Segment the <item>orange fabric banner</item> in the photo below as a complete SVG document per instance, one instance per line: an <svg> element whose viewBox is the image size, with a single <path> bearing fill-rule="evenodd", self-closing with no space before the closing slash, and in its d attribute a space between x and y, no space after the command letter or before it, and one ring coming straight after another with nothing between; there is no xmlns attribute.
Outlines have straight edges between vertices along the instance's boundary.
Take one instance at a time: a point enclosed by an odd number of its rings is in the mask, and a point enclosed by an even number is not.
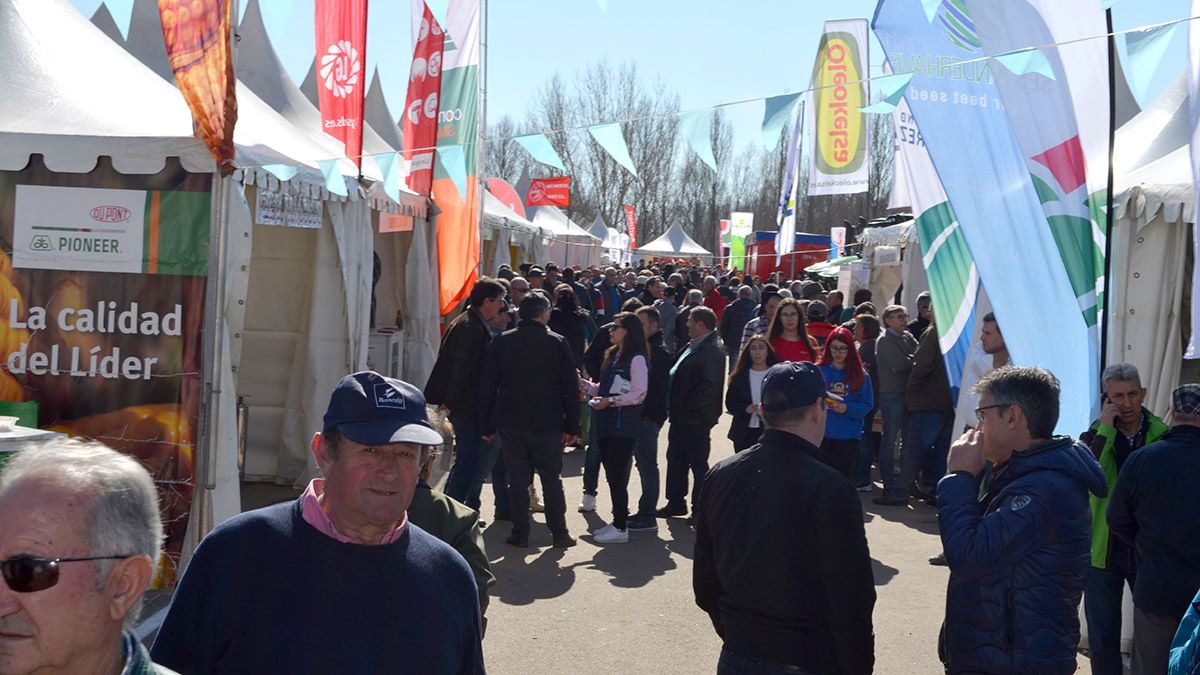
<svg viewBox="0 0 1200 675"><path fill-rule="evenodd" d="M478 276L477 269L480 253L479 229L476 222L479 205L478 181L473 179L468 182L466 203L462 200L453 180L448 178L438 178L433 183L432 188L434 199L441 211L437 218L437 244L439 263L440 312L443 316L451 312L469 293Z"/></svg>
<svg viewBox="0 0 1200 675"><path fill-rule="evenodd" d="M234 171L234 129L237 117L236 90L231 49L230 0L158 0L158 4L167 54L179 88L192 113L196 135L205 142L224 176Z"/></svg>

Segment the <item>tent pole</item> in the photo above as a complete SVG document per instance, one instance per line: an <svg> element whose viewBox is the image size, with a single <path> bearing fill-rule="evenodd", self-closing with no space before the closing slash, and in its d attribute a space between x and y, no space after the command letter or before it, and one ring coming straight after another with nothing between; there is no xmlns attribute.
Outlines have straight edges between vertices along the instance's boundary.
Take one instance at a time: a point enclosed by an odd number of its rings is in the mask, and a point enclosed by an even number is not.
<svg viewBox="0 0 1200 675"><path fill-rule="evenodd" d="M1099 324L1100 328L1100 347L1099 360L1101 372L1106 367L1110 317L1109 306L1112 288L1110 280L1114 219L1114 170L1113 166L1116 125L1116 75L1115 71L1116 57L1116 44L1113 29L1112 11L1108 8L1106 15L1108 38L1109 131L1108 138L1108 156L1105 221L1105 244L1102 281L1103 287L1103 301L1100 308Z"/></svg>
<svg viewBox="0 0 1200 675"><path fill-rule="evenodd" d="M483 251L484 205L486 184L487 152L486 142L487 108L487 93L488 5L487 0L480 0L481 23L479 85L479 122L476 135L476 149L478 221L479 241L480 245L478 273L482 277L485 273Z"/></svg>

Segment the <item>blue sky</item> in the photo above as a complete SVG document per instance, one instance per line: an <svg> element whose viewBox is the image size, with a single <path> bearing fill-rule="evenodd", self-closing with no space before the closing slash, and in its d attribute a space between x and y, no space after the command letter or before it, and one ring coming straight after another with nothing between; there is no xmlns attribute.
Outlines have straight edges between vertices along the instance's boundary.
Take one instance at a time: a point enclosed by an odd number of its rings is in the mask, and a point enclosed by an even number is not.
<svg viewBox="0 0 1200 675"><path fill-rule="evenodd" d="M488 0L488 116L493 122L505 114L522 119L528 97L557 70L568 79L578 70L603 58L616 63L633 60L646 80L657 78L678 93L683 110L801 90L807 85L823 21L828 19L872 17L875 0L842 0L830 3L814 0L608 0L606 12L593 0ZM393 115L403 110L411 50L409 0L369 0L368 66L379 68ZM292 7L286 23L271 38L294 80L301 82L313 58L313 0L260 0ZM1191 0L1120 0L1114 7L1114 28L1121 30L1187 16ZM1176 31L1164 61L1149 90L1151 99L1186 65L1186 27ZM739 145L758 139L762 113L761 102L727 107ZM70 0L89 17L102 0ZM872 38L872 63L883 61L878 42Z"/></svg>

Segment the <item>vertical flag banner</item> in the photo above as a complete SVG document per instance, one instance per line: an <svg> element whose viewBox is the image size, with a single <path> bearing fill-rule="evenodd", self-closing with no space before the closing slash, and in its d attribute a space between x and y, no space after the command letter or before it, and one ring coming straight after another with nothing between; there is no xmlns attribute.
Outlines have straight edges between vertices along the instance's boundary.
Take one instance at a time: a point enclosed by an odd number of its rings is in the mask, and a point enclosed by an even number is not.
<svg viewBox="0 0 1200 675"><path fill-rule="evenodd" d="M476 0L450 0L445 22L439 121L437 136L439 147L461 146L465 175L465 191L461 195L453 177L441 163L434 167L433 198L442 212L438 217L437 238L440 313L444 315L452 311L468 294L476 278L480 251L478 219L481 201L477 176L480 45L480 3Z"/></svg>
<svg viewBox="0 0 1200 675"><path fill-rule="evenodd" d="M627 233L630 238L630 249L637 249L637 236L636 215L635 210L633 205L624 205Z"/></svg>
<svg viewBox="0 0 1200 675"><path fill-rule="evenodd" d="M1091 0L1012 0L1002 3L967 1L984 53L1001 54L1028 45L1069 42L1065 45L1023 53L1040 55L1044 67L1018 72L1003 68L990 69L1008 119L1066 271L1089 334L1090 388L1096 395L1093 406L1098 407L1099 388L1101 311L1103 305L1107 203L1109 96L1107 69L1096 65L1108 63L1107 41L1081 39L1107 32L1106 14Z"/></svg>
<svg viewBox="0 0 1200 675"><path fill-rule="evenodd" d="M736 267L744 271L749 267L746 263L745 239L753 230L753 222L754 214L750 212L734 212L730 214L732 239L731 252L731 266Z"/></svg>
<svg viewBox="0 0 1200 675"><path fill-rule="evenodd" d="M929 284L939 342L951 387L952 398L957 405L959 390L968 356L976 313L979 284L979 276L965 238L907 103L902 100L892 115L895 144L896 176L904 174L907 178L903 200L911 207Z"/></svg>
<svg viewBox="0 0 1200 675"><path fill-rule="evenodd" d="M361 166L365 80L364 64L366 51L367 0L315 0L315 38L318 97L323 129L326 133L343 142L346 154L357 166Z"/></svg>
<svg viewBox="0 0 1200 675"><path fill-rule="evenodd" d="M1191 126L1190 154L1192 160L1196 199L1200 202L1200 21L1190 21L1188 45L1189 93L1189 107ZM1200 358L1200 341L1197 337L1200 322L1200 266L1194 266L1192 286L1192 303L1190 311L1192 322L1192 331L1184 358L1193 359ZM1191 16L1200 15L1200 0L1192 0ZM1200 237L1194 233L1194 244L1195 254L1200 255Z"/></svg>
<svg viewBox="0 0 1200 675"><path fill-rule="evenodd" d="M869 173L867 116L860 110L868 104L865 80L868 76L868 22L864 19L825 22L811 81L812 89L809 110L812 141L810 154L809 195L857 194L868 190Z"/></svg>
<svg viewBox="0 0 1200 675"><path fill-rule="evenodd" d="M1089 422L1093 399L1089 330L1080 309L1065 265L1030 176L1030 168L1015 138L990 73L995 74L990 62L976 60L985 55L969 11L959 0L943 0L934 23L927 22L919 0L881 0L877 7L873 26L896 73L915 73L906 98L973 257L1015 364L1045 366L1061 380L1062 396L1058 433L1075 433ZM1032 329L1045 316L1056 316L1054 341Z"/></svg>
<svg viewBox="0 0 1200 675"><path fill-rule="evenodd" d="M778 264L784 254L790 253L794 247L795 223L800 171L799 164L802 158L800 148L805 110L805 106L801 104L794 118L782 183L777 216L777 232L775 244Z"/></svg>
<svg viewBox="0 0 1200 675"><path fill-rule="evenodd" d="M411 67L406 102L406 110L402 125L405 159L411 163L407 180L408 187L420 195L428 195L432 186L434 157L437 136L444 38L444 32L423 0L413 0L413 12L421 12Z"/></svg>
<svg viewBox="0 0 1200 675"><path fill-rule="evenodd" d="M205 142L222 173L232 172L235 152L233 135L237 116L236 89L231 48L230 0L157 0L168 59L178 86L193 116L196 135Z"/></svg>

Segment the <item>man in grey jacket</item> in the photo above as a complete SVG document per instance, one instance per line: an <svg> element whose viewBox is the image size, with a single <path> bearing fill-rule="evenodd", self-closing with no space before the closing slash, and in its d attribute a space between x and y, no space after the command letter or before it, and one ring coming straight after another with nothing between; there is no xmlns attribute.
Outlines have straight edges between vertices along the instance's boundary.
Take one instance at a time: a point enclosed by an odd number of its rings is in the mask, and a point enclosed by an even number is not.
<svg viewBox="0 0 1200 675"><path fill-rule="evenodd" d="M905 395L908 379L914 365L917 342L907 330L907 309L900 305L890 305L883 311L883 318L886 329L876 340L876 355L879 380L878 387L880 408L883 422L883 433L878 465L884 489L883 495L873 500L876 504L894 506L907 505L908 499L899 486L894 471L897 440L903 447L902 430L906 411Z"/></svg>

